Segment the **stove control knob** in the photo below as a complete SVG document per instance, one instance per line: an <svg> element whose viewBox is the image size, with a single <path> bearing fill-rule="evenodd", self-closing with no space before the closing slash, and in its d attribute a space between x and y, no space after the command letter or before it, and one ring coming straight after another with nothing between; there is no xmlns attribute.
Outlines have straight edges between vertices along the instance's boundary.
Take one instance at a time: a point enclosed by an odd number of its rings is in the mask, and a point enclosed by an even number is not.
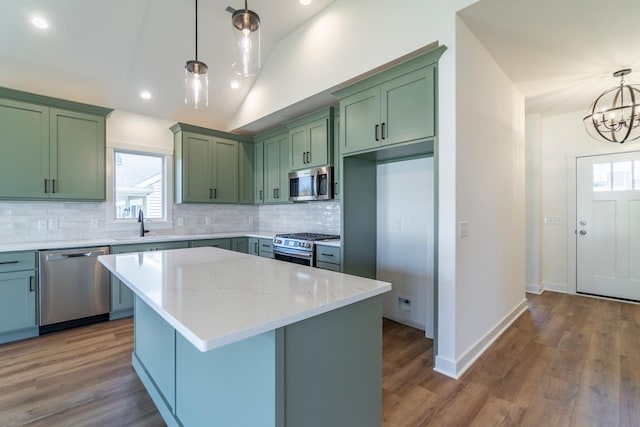
<svg viewBox="0 0 640 427"><path fill-rule="evenodd" d="M306 243L306 245L304 245L308 248L311 248L311 243Z"/></svg>

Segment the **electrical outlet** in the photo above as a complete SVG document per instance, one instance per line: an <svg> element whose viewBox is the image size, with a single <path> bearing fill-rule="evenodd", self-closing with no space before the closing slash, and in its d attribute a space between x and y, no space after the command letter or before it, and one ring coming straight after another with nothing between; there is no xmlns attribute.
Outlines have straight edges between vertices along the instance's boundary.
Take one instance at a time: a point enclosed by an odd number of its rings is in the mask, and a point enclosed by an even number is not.
<svg viewBox="0 0 640 427"><path fill-rule="evenodd" d="M179 226L183 226L184 224L184 218L182 217L178 217L177 220L177 225Z"/></svg>
<svg viewBox="0 0 640 427"><path fill-rule="evenodd" d="M205 224L207 225L211 225L211 218L207 216L206 218L205 216Z"/></svg>
<svg viewBox="0 0 640 427"><path fill-rule="evenodd" d="M458 224L458 238L466 238L468 235L468 222L466 221L460 221Z"/></svg>
<svg viewBox="0 0 640 427"><path fill-rule="evenodd" d="M50 218L49 221L49 230L58 230L59 226L59 222L57 218Z"/></svg>
<svg viewBox="0 0 640 427"><path fill-rule="evenodd" d="M43 219L39 219L41 220L38 220L38 230L42 231L47 229L47 221Z"/></svg>
<svg viewBox="0 0 640 427"><path fill-rule="evenodd" d="M411 300L407 298L402 296L398 296L397 299L397 304L398 310L406 313L410 313L411 311Z"/></svg>

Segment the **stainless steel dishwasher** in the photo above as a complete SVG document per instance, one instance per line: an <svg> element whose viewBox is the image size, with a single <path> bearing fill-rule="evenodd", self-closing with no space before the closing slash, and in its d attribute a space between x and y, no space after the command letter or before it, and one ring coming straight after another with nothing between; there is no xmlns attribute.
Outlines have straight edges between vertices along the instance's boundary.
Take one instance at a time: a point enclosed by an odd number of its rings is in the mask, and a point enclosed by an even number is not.
<svg viewBox="0 0 640 427"><path fill-rule="evenodd" d="M81 325L107 320L110 307L110 278L108 270L99 263L97 256L109 254L109 247L82 248L39 251L39 316L40 333L45 333Z"/></svg>

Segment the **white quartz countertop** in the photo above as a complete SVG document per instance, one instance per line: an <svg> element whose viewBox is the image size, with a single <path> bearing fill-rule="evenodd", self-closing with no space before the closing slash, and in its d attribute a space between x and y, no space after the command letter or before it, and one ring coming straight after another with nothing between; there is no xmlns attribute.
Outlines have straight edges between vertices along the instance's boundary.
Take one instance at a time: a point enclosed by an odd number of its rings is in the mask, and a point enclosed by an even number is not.
<svg viewBox="0 0 640 427"><path fill-rule="evenodd" d="M191 234L157 235L151 234L144 237L140 237L133 235L127 236L98 238L96 239L85 239L50 241L40 241L17 243L0 243L0 252L58 249L87 247L98 246L111 246L131 244L194 240L225 238L236 237L252 237L273 239L276 233L271 231L242 231L238 232L213 233L205 234Z"/></svg>
<svg viewBox="0 0 640 427"><path fill-rule="evenodd" d="M99 260L174 328L201 351L207 351L303 320L392 290L390 283L259 257L216 248L199 248L100 256Z"/></svg>

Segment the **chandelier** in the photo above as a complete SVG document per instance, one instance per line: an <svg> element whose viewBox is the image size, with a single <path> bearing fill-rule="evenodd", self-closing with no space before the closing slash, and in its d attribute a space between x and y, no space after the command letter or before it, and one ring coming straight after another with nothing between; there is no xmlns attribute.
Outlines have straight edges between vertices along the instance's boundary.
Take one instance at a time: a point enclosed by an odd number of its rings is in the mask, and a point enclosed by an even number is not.
<svg viewBox="0 0 640 427"><path fill-rule="evenodd" d="M585 127L590 136L599 141L617 143L622 143L640 138L640 89L635 85L625 85L624 76L630 73L632 69L625 69L614 72L613 77L620 77L620 85L606 91L599 96L591 105L587 111L587 115L582 119Z"/></svg>

